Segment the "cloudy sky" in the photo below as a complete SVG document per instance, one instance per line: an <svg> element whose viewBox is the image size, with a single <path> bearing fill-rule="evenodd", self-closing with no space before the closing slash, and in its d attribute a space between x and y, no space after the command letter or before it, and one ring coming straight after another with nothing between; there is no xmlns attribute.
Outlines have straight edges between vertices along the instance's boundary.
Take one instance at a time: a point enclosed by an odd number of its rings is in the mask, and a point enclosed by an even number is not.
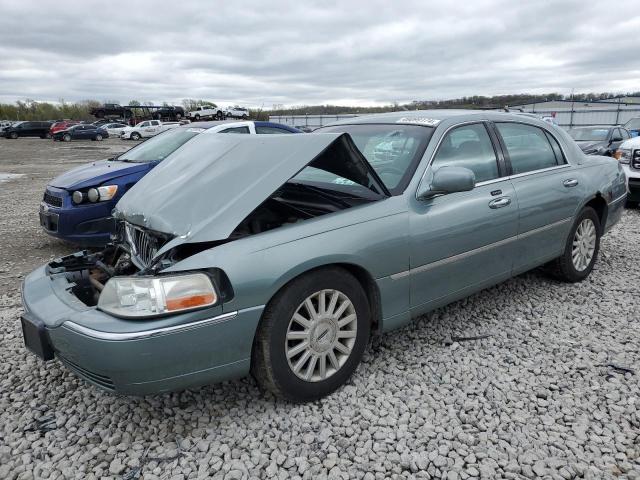
<svg viewBox="0 0 640 480"><path fill-rule="evenodd" d="M82 1L0 0L0 102L29 98L37 100L114 100L125 104L131 100L178 103L184 98L202 98L220 103L259 106L313 104L373 105L415 100L527 92L616 91L640 90L640 10L637 0L620 1L570 0L544 1L487 0L459 1L348 0L338 1L179 1L111 0L102 2Z"/></svg>

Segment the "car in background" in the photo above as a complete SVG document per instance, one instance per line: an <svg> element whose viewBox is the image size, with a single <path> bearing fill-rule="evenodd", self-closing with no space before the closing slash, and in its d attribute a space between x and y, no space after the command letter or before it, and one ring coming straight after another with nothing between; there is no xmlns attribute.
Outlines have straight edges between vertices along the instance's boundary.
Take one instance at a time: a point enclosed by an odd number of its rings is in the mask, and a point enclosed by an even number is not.
<svg viewBox="0 0 640 480"><path fill-rule="evenodd" d="M142 138L152 137L167 130L181 126L180 122L163 122L159 120L148 120L139 123L132 127L129 126L121 130L120 138L123 139L139 140Z"/></svg>
<svg viewBox="0 0 640 480"><path fill-rule="evenodd" d="M637 206L640 202L640 136L636 136L622 143L616 153L615 156L622 165L627 179L627 189L628 191L627 204L631 206Z"/></svg>
<svg viewBox="0 0 640 480"><path fill-rule="evenodd" d="M112 119L107 118L103 118L92 122L92 125L99 126L109 123L113 123L115 121Z"/></svg>
<svg viewBox="0 0 640 480"><path fill-rule="evenodd" d="M107 131L110 136L119 137L124 129L128 128L128 125L124 124L125 123L111 122L103 123L99 125L96 125L95 122L93 124L102 129Z"/></svg>
<svg viewBox="0 0 640 480"><path fill-rule="evenodd" d="M635 137L640 136L640 117L635 117L626 122L623 126L630 133L631 137Z"/></svg>
<svg viewBox="0 0 640 480"><path fill-rule="evenodd" d="M61 141L68 142L72 140L84 140L101 141L104 139L109 137L109 133L105 130L99 127L97 127L91 124L77 124L79 125L74 125L64 130L56 132L52 135L53 141Z"/></svg>
<svg viewBox="0 0 640 480"><path fill-rule="evenodd" d="M82 122L77 121L68 120L64 121L59 121L52 124L50 128L49 133L52 135L59 131L65 130L74 125L80 124Z"/></svg>
<svg viewBox="0 0 640 480"><path fill-rule="evenodd" d="M229 118L233 118L248 119L249 117L249 113L248 109L243 107L237 106L226 108L225 112L225 116Z"/></svg>
<svg viewBox="0 0 640 480"><path fill-rule="evenodd" d="M201 133L237 133L244 134L301 133L287 126L268 122L242 122L225 123L215 122L202 122L197 124L171 129L153 137L116 157L79 166L64 173L54 179L47 185L40 208L40 223L46 233L66 241L83 246L98 246L108 244L112 231L111 211L122 195L158 164L192 138Z"/></svg>
<svg viewBox="0 0 640 480"><path fill-rule="evenodd" d="M605 125L601 126L586 126L574 127L568 130L569 135L571 136L586 155L596 155L613 156L623 141L630 138L629 132L623 127Z"/></svg>
<svg viewBox="0 0 640 480"><path fill-rule="evenodd" d="M177 106L164 106L159 108L152 111L152 118L160 120L165 119L169 119L173 121L178 121L183 118L185 118L185 111L183 107Z"/></svg>
<svg viewBox="0 0 640 480"><path fill-rule="evenodd" d="M194 121L209 120L215 120L213 119L221 120L225 119L226 116L224 111L215 104L200 106L193 110L186 113L187 118Z"/></svg>
<svg viewBox="0 0 640 480"><path fill-rule="evenodd" d="M106 103L101 106L92 108L90 109L89 113L95 117L100 119L109 117L116 118L126 118L132 116L132 112L131 108L112 103Z"/></svg>
<svg viewBox="0 0 640 480"><path fill-rule="evenodd" d="M371 335L399 328L435 309L543 265L565 282L578 282L588 278L598 258L600 240L620 219L626 194L623 170L612 158L584 155L565 132L538 119L493 112L430 110L355 117L307 135L237 136L202 133L174 153L122 197L114 209L117 228L113 243L101 252L80 252L48 262L27 276L24 282L22 327L25 346L44 360L58 359L78 376L111 393L141 395L185 389L252 374L263 388L292 401L311 401L329 394L347 383L365 353ZM368 155L395 130L410 141L391 163L375 168Z"/></svg>
<svg viewBox="0 0 640 480"><path fill-rule="evenodd" d="M16 139L20 137L38 137L43 139L51 137L50 132L51 122L41 121L21 121L13 124L2 131L2 136L6 138Z"/></svg>

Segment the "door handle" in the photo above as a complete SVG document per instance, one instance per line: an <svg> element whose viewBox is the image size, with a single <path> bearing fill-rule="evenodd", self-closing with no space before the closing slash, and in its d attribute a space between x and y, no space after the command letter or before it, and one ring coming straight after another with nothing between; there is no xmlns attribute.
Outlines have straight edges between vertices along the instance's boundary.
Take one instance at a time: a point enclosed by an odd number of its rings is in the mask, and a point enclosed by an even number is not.
<svg viewBox="0 0 640 480"><path fill-rule="evenodd" d="M563 181L563 185L568 188L574 187L578 185L579 183L577 179L567 179Z"/></svg>
<svg viewBox="0 0 640 480"><path fill-rule="evenodd" d="M511 202L511 199L508 197L503 197L491 201L490 203L489 201L489 207L493 209L496 209L508 206Z"/></svg>

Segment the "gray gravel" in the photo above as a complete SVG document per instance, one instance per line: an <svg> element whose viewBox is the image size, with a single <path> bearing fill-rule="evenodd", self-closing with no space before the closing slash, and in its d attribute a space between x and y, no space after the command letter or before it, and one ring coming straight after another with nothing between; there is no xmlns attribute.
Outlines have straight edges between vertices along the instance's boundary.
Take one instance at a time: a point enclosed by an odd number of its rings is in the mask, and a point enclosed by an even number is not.
<svg viewBox="0 0 640 480"><path fill-rule="evenodd" d="M0 173L25 173L0 185L0 200L5 207L0 223L3 241L0 251L0 479L60 478L183 479L210 477L224 479L263 478L439 478L456 479L479 478L617 478L640 479L640 348L638 284L640 277L640 210L627 210L620 225L603 240L600 260L589 280L575 286L558 283L535 271L437 311L403 329L373 341L360 368L348 385L327 399L304 405L292 405L263 396L251 378L186 392L139 398L114 397L91 387L54 362L45 365L23 349L19 325L19 283L24 272L70 248L38 232L37 207L46 178L68 167L70 150L54 150L39 141L19 140L7 148L0 138ZM101 153L74 149L74 162L99 157ZM465 341L458 338L487 334L488 338ZM103 143L120 149L118 140Z"/></svg>

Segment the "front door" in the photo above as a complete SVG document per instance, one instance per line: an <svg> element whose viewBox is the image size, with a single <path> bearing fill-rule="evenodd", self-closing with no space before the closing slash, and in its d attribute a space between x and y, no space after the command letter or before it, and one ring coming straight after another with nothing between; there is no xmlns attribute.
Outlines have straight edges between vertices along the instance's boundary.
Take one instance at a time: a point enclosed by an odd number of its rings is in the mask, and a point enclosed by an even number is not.
<svg viewBox="0 0 640 480"><path fill-rule="evenodd" d="M559 142L550 132L540 127L522 123L500 122L495 124L505 149L506 160L510 163L512 172L511 180L514 186L519 205L518 238L514 269L514 273L520 273L559 256L562 252L576 211L585 195L582 174L567 162Z"/></svg>
<svg viewBox="0 0 640 480"><path fill-rule="evenodd" d="M473 123L456 127L445 134L429 167L433 173L444 166L460 166L472 170L476 177L476 186L472 191L448 194L421 201L415 200L410 212L411 244L410 248L411 304L414 314L431 309L507 278L511 275L514 246L517 234L518 206L514 189L499 159L499 152L492 141L484 123Z"/></svg>

